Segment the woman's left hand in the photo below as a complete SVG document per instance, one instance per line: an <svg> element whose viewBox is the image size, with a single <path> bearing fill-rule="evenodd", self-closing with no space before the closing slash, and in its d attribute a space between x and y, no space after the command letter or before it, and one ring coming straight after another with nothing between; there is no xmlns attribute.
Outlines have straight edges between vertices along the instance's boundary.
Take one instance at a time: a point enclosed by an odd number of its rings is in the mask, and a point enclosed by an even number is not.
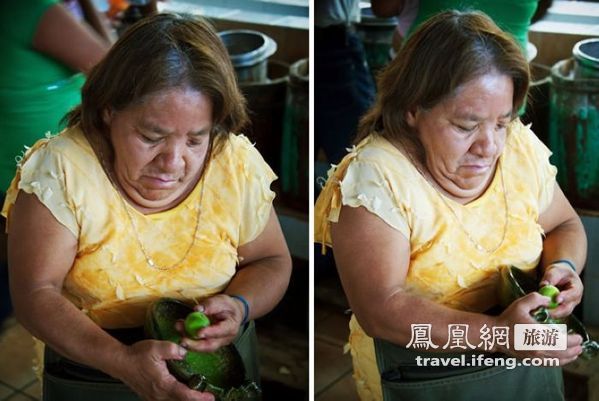
<svg viewBox="0 0 599 401"><path fill-rule="evenodd" d="M203 328L197 332L198 341L186 336L183 321L177 321L176 326L177 330L185 336L180 345L192 351L205 352L212 352L223 346L232 342L238 334L244 315L244 306L240 301L225 294L219 294L204 300L198 305L194 307L194 311L200 311L207 315L211 322L210 326Z"/></svg>
<svg viewBox="0 0 599 401"><path fill-rule="evenodd" d="M547 266L544 274L540 282L540 286L551 284L557 287L560 291L557 300L559 306L551 310L551 316L555 318L560 318L565 317L571 314L576 305L580 303L582 299L583 289L583 285L581 280L577 273L568 266L562 263L558 263Z"/></svg>

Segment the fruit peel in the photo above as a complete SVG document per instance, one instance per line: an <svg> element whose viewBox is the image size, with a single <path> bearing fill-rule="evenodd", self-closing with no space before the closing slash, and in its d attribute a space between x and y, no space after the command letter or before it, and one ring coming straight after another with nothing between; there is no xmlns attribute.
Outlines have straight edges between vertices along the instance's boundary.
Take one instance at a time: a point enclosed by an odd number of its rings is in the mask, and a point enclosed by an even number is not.
<svg viewBox="0 0 599 401"><path fill-rule="evenodd" d="M198 331L210 325L210 321L208 317L204 313L200 311L195 311L188 314L184 322L185 331L188 337L196 340L200 338L197 335Z"/></svg>
<svg viewBox="0 0 599 401"><path fill-rule="evenodd" d="M547 307L549 309L554 309L559 306L559 304L557 300L558 295L560 294L560 290L556 287L552 285L546 285L542 287L537 291L542 295L547 297L551 300Z"/></svg>

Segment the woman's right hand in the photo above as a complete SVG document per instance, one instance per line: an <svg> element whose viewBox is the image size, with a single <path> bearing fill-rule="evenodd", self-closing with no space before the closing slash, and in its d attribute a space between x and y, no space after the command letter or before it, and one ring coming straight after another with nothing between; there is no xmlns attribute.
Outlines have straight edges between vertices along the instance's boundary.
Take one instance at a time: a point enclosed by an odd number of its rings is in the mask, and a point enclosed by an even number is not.
<svg viewBox="0 0 599 401"><path fill-rule="evenodd" d="M574 361L578 357L582 351L582 337L577 334L568 334L567 349L562 351L554 350L514 350L514 336L515 324L538 324L531 314L540 307L547 307L551 299L536 292L532 292L516 300L497 317L497 327L509 327L510 333L510 343L509 347L501 346L495 351L501 352L520 359L525 358L559 358L559 365L562 366Z"/></svg>
<svg viewBox="0 0 599 401"><path fill-rule="evenodd" d="M187 351L175 343L155 340L145 340L126 347L126 353L122 360L117 360L119 372L118 378L125 383L145 401L160 401L164 400L185 401L214 401L214 396L210 393L204 393L190 389L184 384L180 382L169 372L166 364L166 360L179 360L183 359Z"/></svg>

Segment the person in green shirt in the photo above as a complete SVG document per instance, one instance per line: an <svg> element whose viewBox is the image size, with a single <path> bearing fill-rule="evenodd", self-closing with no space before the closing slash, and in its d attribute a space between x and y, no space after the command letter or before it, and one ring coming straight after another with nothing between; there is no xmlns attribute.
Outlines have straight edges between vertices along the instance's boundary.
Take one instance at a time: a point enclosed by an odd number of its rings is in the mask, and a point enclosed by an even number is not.
<svg viewBox="0 0 599 401"><path fill-rule="evenodd" d="M49 132L55 134L61 129L61 119L73 107L80 103L80 89L84 82L84 76L106 53L110 44L87 25L76 20L58 0L22 0L0 2L0 51L2 58L0 65L0 168L0 201L4 202L4 194L15 174L16 167L26 146L30 146ZM7 284L5 220L0 217L0 323L11 311Z"/></svg>
<svg viewBox="0 0 599 401"><path fill-rule="evenodd" d="M415 18L407 31L406 38L410 36L425 20L442 11L453 9L462 9L480 10L486 14L503 30L511 34L517 41L526 54L528 39L528 30L533 16L540 0L506 0L502 1L492 0L419 0L418 11ZM382 17L388 17L400 15L407 0L371 0L372 9L375 14Z"/></svg>

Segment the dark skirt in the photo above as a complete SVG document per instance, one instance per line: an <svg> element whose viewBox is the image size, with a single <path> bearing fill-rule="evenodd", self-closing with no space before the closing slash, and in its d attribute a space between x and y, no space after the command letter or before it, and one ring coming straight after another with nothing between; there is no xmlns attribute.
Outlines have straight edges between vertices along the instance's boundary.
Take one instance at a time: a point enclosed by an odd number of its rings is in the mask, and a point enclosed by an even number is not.
<svg viewBox="0 0 599 401"><path fill-rule="evenodd" d="M455 401L468 400L505 401L517 400L528 401L564 401L562 370L558 367L542 367L522 366L520 362L500 354L483 354L482 358L503 359L504 366L417 366L416 357L458 358L459 365L482 365L473 361L471 352L458 353L425 352L405 348L383 340L374 339L377 364L381 377L383 401L418 401L451 400Z"/></svg>

